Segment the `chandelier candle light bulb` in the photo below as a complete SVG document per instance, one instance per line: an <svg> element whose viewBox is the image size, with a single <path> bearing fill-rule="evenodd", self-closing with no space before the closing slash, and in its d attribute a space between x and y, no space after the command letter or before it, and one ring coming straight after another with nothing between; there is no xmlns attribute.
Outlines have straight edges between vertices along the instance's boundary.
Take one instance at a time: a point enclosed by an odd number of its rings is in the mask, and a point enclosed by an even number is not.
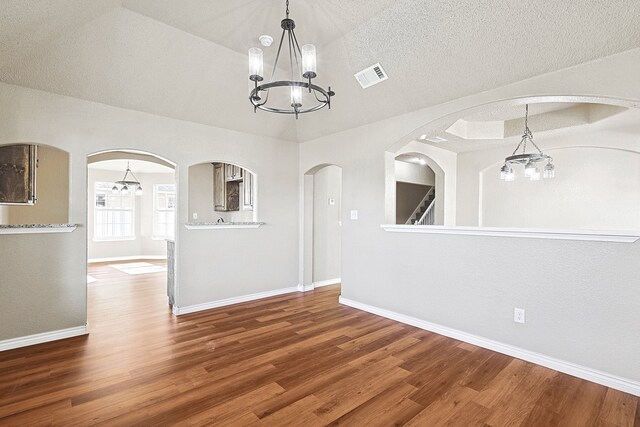
<svg viewBox="0 0 640 427"><path fill-rule="evenodd" d="M302 107L302 87L298 86L292 86L291 89L291 106L294 108L298 109Z"/></svg>
<svg viewBox="0 0 640 427"><path fill-rule="evenodd" d="M309 79L316 77L316 49L314 45L310 44L307 44L302 46L301 50L302 54L302 61L303 77Z"/></svg>
<svg viewBox="0 0 640 427"><path fill-rule="evenodd" d="M263 73L263 52L260 48L249 48L249 76L251 80L253 80L259 77L262 81Z"/></svg>

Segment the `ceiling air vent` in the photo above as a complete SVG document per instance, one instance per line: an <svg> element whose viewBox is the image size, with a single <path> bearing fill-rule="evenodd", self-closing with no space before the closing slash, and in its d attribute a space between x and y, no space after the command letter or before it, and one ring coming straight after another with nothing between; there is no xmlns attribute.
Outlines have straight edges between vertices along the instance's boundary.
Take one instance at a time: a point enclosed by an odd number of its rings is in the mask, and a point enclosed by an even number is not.
<svg viewBox="0 0 640 427"><path fill-rule="evenodd" d="M448 141L447 139L439 136L432 136L430 137L426 135L422 135L420 138L420 140L425 140L434 143L440 143Z"/></svg>
<svg viewBox="0 0 640 427"><path fill-rule="evenodd" d="M360 84L362 88L367 88L388 79L387 75L384 71L379 63L374 65L363 70L359 72L354 75L357 80Z"/></svg>

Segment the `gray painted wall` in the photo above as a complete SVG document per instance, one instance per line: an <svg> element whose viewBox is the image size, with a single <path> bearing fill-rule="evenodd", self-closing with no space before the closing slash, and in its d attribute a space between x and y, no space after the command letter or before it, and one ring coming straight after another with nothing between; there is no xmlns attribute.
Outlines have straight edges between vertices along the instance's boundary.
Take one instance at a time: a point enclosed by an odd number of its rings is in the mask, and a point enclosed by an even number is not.
<svg viewBox="0 0 640 427"><path fill-rule="evenodd" d="M132 149L153 153L176 163L178 188L177 271L178 290L175 303L180 307L237 296L296 286L298 282L298 269L295 260L298 254L298 144L280 140L151 115L0 83L0 104L4 113L0 125L0 144L26 141L47 144L70 152L71 196L70 222L80 225L74 232L54 235L0 235L0 314L0 340L82 325L86 323L87 194L87 155L105 150ZM268 223L259 229L221 230L188 230L182 225L188 221L188 166L211 159L226 159L246 166L258 175L261 219Z"/></svg>
<svg viewBox="0 0 640 427"><path fill-rule="evenodd" d="M629 244L491 237L390 233L379 228L385 221L385 208L390 190L385 171L394 171L387 150L393 151L425 132L425 124L451 113L500 100L546 94L581 95L586 94L640 101L640 87L634 77L640 73L640 49L518 83L366 126L342 132L302 144L300 170L306 170L316 164L335 164L343 167L343 245L342 294L345 298L418 318L640 382L640 309L640 242ZM513 322L513 307L526 308L528 322L524 325ZM358 210L359 220L349 220L349 210ZM418 262L408 262L407 253L420 257Z"/></svg>

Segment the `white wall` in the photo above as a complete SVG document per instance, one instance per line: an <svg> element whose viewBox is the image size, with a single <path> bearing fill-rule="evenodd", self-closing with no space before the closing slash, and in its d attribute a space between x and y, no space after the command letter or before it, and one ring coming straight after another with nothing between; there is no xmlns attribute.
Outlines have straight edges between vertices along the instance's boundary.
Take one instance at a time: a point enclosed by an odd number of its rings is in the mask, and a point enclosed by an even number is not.
<svg viewBox="0 0 640 427"><path fill-rule="evenodd" d="M71 233L40 235L0 235L0 313L0 340L83 325L86 321L87 196L87 155L105 150L132 149L153 153L176 163L178 191L177 266L177 284L176 306L181 307L249 294L297 286L298 268L294 261L298 253L298 144L109 106L0 83L0 144L28 141L56 146L70 153L71 195L70 222L80 226ZM261 219L267 224L257 229L221 230L188 230L182 225L188 221L188 167L211 159L226 159L246 166L258 175ZM246 114L255 114L248 108Z"/></svg>
<svg viewBox="0 0 640 427"><path fill-rule="evenodd" d="M616 230L640 230L640 154L611 149L591 148L571 148L561 150L546 150L547 154L552 155L559 171L554 179L532 182L522 177L522 167L518 171L519 177L513 182L505 182L499 179L493 167L481 173L481 209L480 226Z"/></svg>
<svg viewBox="0 0 640 427"><path fill-rule="evenodd" d="M114 182L122 179L123 172L93 168L88 168L88 189L89 193L87 226L88 234L88 259L92 260L105 258L137 256L143 258L149 256L153 257L166 256L166 241L153 238L153 189L155 184L171 184L175 182L173 173L144 173L134 172L143 187L143 195L134 197L134 232L135 238L131 240L94 240L95 212L95 182Z"/></svg>
<svg viewBox="0 0 640 427"><path fill-rule="evenodd" d="M542 76L365 126L338 133L301 144L300 169L304 171L318 164L336 164L343 168L343 242L342 295L347 299L392 311L640 382L640 313L639 309L640 242L630 244L492 237L393 233L383 231L379 226L386 221L385 203L389 188L386 175L393 176L393 161L398 149L425 132L426 124L453 113L503 100L552 94L600 96L631 100L640 106L640 89L636 76L640 74L640 50L637 49L566 70ZM523 326L513 322L513 307L526 308L528 322ZM359 220L349 220L349 210L359 210ZM420 262L408 262L407 253L420 257ZM530 266L538 273L524 274Z"/></svg>
<svg viewBox="0 0 640 427"><path fill-rule="evenodd" d="M314 174L313 185L313 282L318 282L340 278L341 270L341 202L342 172L339 167L331 165L321 169ZM328 199L333 199L335 204L331 205Z"/></svg>
<svg viewBox="0 0 640 427"><path fill-rule="evenodd" d="M423 185L434 186L435 184L435 174L432 169L425 165L403 161L395 160L395 177L396 181Z"/></svg>

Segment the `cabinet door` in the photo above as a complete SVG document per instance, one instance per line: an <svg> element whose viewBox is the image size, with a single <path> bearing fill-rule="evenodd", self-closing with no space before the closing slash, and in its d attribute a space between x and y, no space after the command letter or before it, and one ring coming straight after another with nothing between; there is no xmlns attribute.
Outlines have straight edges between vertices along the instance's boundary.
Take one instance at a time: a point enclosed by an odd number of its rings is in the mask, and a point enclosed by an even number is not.
<svg viewBox="0 0 640 427"><path fill-rule="evenodd" d="M226 189L225 168L225 164L219 163L215 163L214 166L213 187L214 209L216 211L227 211L226 204Z"/></svg>
<svg viewBox="0 0 640 427"><path fill-rule="evenodd" d="M240 180L242 179L243 173L242 174L243 169L240 167L235 165L229 164L224 164L225 168L225 173L226 179L227 181Z"/></svg>
<svg viewBox="0 0 640 427"><path fill-rule="evenodd" d="M254 201L254 192L253 173L246 171L244 171L243 184L243 206L244 210L252 210Z"/></svg>

